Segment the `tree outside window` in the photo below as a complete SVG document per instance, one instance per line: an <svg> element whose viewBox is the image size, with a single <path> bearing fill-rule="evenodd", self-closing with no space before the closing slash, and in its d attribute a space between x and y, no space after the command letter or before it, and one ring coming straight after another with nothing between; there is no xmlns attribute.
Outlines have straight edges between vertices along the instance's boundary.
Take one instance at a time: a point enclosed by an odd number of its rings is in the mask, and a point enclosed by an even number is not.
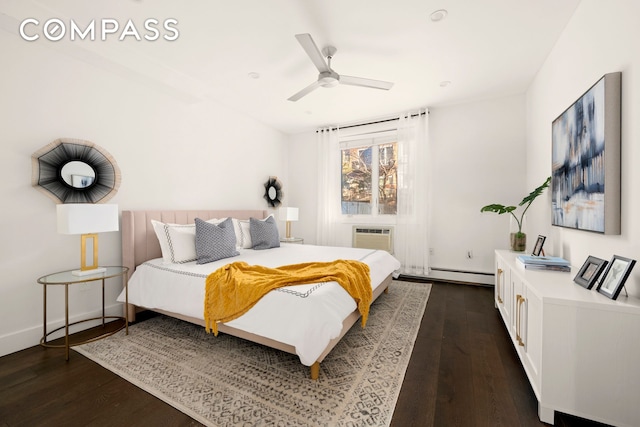
<svg viewBox="0 0 640 427"><path fill-rule="evenodd" d="M397 181L397 142L350 148L341 150L342 156L342 213L352 215L396 215Z"/></svg>

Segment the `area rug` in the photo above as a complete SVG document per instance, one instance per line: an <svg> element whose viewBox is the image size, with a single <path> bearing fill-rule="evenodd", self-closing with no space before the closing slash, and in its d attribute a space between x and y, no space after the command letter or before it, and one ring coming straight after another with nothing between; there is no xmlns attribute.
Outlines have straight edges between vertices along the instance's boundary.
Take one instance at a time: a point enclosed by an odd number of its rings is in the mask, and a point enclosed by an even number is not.
<svg viewBox="0 0 640 427"><path fill-rule="evenodd" d="M297 356L222 334L217 337L205 333L205 328L163 316L154 317L129 327L128 337L121 331L111 337L73 348L78 352L204 424L212 426L389 426L431 288L430 284L393 281L387 294L383 294L374 302L365 329L357 322L321 364L319 380L309 379L309 368L301 364Z"/></svg>

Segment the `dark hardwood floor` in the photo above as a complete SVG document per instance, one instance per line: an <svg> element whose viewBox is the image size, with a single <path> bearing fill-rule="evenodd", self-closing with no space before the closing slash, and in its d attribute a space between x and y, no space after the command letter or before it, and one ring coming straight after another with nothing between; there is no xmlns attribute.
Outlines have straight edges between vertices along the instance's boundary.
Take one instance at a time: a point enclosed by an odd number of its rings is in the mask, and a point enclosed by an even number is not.
<svg viewBox="0 0 640 427"><path fill-rule="evenodd" d="M435 283L433 287L393 417L392 427L461 426L543 426L537 416L537 401L493 303L493 288L455 284ZM0 426L194 426L201 425L182 413L77 353L72 351L70 362L64 362L64 350L35 347L0 358ZM554 424L564 427L603 425L557 413Z"/></svg>

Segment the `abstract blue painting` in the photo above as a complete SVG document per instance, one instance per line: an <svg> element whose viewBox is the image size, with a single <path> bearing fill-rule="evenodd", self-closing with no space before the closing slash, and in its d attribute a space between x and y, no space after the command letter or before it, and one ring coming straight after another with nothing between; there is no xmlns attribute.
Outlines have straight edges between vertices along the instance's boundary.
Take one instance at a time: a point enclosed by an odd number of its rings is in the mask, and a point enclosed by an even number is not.
<svg viewBox="0 0 640 427"><path fill-rule="evenodd" d="M620 73L611 73L604 76L557 118L552 122L552 224L559 226L608 234L620 234Z"/></svg>

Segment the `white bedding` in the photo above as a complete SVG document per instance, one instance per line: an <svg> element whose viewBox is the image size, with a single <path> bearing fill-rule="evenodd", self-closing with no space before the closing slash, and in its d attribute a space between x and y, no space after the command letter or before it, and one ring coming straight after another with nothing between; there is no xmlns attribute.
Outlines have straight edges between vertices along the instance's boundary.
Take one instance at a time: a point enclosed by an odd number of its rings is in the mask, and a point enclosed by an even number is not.
<svg viewBox="0 0 640 427"><path fill-rule="evenodd" d="M315 261L321 262L339 259L349 259L362 261L370 267L371 284L374 290L390 273L395 275L400 266L399 261L385 251L365 249L289 244L283 243L280 248L264 250L240 249L240 256L224 259L208 264L198 265L194 262L182 264L164 264L161 258L148 261L137 267L128 283L129 303L146 308L164 310L199 319L204 319L205 279L210 273L223 266L236 261L244 261L250 264L271 267ZM331 340L340 335L343 320L356 309L356 303L336 281L327 283L290 286L271 291L244 315L226 324L232 327L294 346L302 364L310 366L317 360ZM122 303L125 299L123 291L117 299Z"/></svg>

